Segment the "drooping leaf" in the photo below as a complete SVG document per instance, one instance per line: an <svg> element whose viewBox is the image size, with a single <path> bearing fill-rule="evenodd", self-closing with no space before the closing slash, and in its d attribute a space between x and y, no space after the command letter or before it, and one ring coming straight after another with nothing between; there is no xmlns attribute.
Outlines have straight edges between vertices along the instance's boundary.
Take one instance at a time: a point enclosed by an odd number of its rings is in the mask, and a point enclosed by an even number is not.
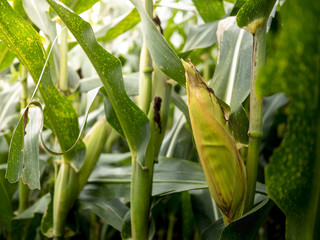
<svg viewBox="0 0 320 240"><path fill-rule="evenodd" d="M242 28L246 29L249 33L254 34L259 26L268 20L270 13L274 6L277 0L247 0L240 9L237 14L237 25L241 28Z"/></svg>
<svg viewBox="0 0 320 240"><path fill-rule="evenodd" d="M239 219L235 221L230 224L222 231L220 239L223 240L255 240L259 229L264 221L269 212L274 204L272 200L266 199L243 216Z"/></svg>
<svg viewBox="0 0 320 240"><path fill-rule="evenodd" d="M139 15L139 14L136 9L133 9L130 13L126 14L122 19L110 27L104 27L96 32L95 34L97 38L98 41L106 41L106 42L114 39L123 33L131 29L135 26L141 21Z"/></svg>
<svg viewBox="0 0 320 240"><path fill-rule="evenodd" d="M122 224L124 217L128 211L130 209L129 208L118 200L114 199L108 202L91 202L81 201L80 204L80 210L91 210L108 224L120 231L121 231Z"/></svg>
<svg viewBox="0 0 320 240"><path fill-rule="evenodd" d="M151 55L153 60L158 67L163 72L169 77L173 79L185 87L185 78L184 69L179 58L178 57L157 29L156 27L147 13L141 1L142 0L129 0L134 4L140 15L142 23L144 35L148 49Z"/></svg>
<svg viewBox="0 0 320 240"><path fill-rule="evenodd" d="M9 67L12 63L15 57L1 40L0 42L0 71L1 71Z"/></svg>
<svg viewBox="0 0 320 240"><path fill-rule="evenodd" d="M14 218L16 219L28 219L33 218L36 213L43 214L45 211L50 201L50 194L46 194L39 199L31 206L21 213Z"/></svg>
<svg viewBox="0 0 320 240"><path fill-rule="evenodd" d="M40 179L39 156L39 133L41 125L42 119L42 115L41 111L37 108L29 108L28 112L28 116L29 120L27 125L25 129L26 134L25 135L25 139L23 153L23 162L24 166L22 170L22 179L24 183L27 183L30 189L40 189Z"/></svg>
<svg viewBox="0 0 320 240"><path fill-rule="evenodd" d="M205 22L209 22L217 20L223 17L225 13L224 9L224 5L222 0L210 0L212 1L204 0L192 0L198 11L201 17Z"/></svg>
<svg viewBox="0 0 320 240"><path fill-rule="evenodd" d="M320 167L319 138L319 114L320 110L319 97L320 62L319 57L320 45L319 38L315 37L320 30L319 21L319 4L311 0L307 1L292 0L284 3L281 8L283 23L283 28L276 39L278 46L276 53L267 58L267 63L258 76L257 89L260 96L268 95L282 90L290 101L288 108L288 126L286 135L281 145L273 154L270 165L266 168L266 182L268 194L282 210L286 216L286 238L291 239L316 239L320 237L318 215L319 203L320 181L318 171Z"/></svg>
<svg viewBox="0 0 320 240"><path fill-rule="evenodd" d="M32 26L28 23L15 12L7 1L1 0L0 3L0 39L12 50L13 50L18 59L23 63L36 83L39 83L38 87L44 102L47 108L53 130L58 139L62 150L66 150L72 146L77 138L79 131L78 126L77 115L70 101L60 94L51 81L49 69L47 66L45 69L46 58L40 38L40 35L34 30ZM16 141L23 141L22 134ZM70 153L69 158L72 158L72 153ZM42 75L41 82L38 81ZM12 179L12 181L16 181L18 179ZM22 145L20 142L18 145Z"/></svg>
<svg viewBox="0 0 320 240"><path fill-rule="evenodd" d="M95 68L103 84L116 113L127 140L132 151L136 152L138 155L138 160L143 167L145 164L145 154L148 141L149 141L150 131L149 121L146 115L135 104L128 96L125 91L122 76L121 61L109 53L97 43L91 26L77 15L64 8L61 4L53 0L47 0L47 1L60 17L75 37L85 52Z"/></svg>

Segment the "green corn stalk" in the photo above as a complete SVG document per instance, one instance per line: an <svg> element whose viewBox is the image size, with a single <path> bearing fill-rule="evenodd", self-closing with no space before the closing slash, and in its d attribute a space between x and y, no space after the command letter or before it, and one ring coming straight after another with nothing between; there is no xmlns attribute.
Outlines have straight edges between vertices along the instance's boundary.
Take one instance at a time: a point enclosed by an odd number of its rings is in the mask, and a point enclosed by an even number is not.
<svg viewBox="0 0 320 240"><path fill-rule="evenodd" d="M223 215L225 226L242 216L244 208L247 187L245 166L237 149L236 144L228 129L228 122L225 116L226 113L219 103L212 89L209 88L193 65L182 61L186 72L186 84L188 99L189 111L194 138L211 195L220 209Z"/></svg>
<svg viewBox="0 0 320 240"><path fill-rule="evenodd" d="M254 200L257 176L259 156L260 140L262 136L262 110L263 106L262 98L257 96L256 91L256 82L257 74L265 62L266 50L266 32L267 27L266 24L271 11L277 0L248 0L241 8L238 13L236 19L238 27L243 28L253 35L253 44L251 68L250 91L250 108L249 131L248 133L249 137L249 142L246 167L248 184L247 199L245 208L245 212L247 212L254 206Z"/></svg>

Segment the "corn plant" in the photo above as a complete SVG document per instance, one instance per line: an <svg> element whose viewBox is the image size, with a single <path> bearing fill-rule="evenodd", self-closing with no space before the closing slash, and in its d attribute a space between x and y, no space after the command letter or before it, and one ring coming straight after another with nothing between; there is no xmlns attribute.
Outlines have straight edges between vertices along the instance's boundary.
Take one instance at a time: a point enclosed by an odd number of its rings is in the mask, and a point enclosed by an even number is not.
<svg viewBox="0 0 320 240"><path fill-rule="evenodd" d="M317 171L320 167L319 139L319 82L320 76L319 6L316 1L280 0L201 0L183 1L123 0L119 1L99 0L76 1L66 0L0 0L0 235L3 239L180 239L318 239L320 235L319 207L320 181Z"/></svg>

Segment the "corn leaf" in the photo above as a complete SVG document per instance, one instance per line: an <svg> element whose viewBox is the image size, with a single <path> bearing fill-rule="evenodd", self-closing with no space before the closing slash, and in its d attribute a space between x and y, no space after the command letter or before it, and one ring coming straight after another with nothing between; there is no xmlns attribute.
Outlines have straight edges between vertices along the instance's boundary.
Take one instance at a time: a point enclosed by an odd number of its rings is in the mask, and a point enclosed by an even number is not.
<svg viewBox="0 0 320 240"><path fill-rule="evenodd" d="M8 190L8 184L4 177L5 175L5 169L1 169L0 167L0 225L3 225L5 228L10 229L12 219L14 216L11 203L11 197Z"/></svg>
<svg viewBox="0 0 320 240"><path fill-rule="evenodd" d="M219 21L214 21L216 22L211 22L199 25L193 26L191 27L187 36L187 39L183 49L182 52L186 52L192 50L200 48L204 48L212 46L217 40L216 32L217 30L218 25Z"/></svg>
<svg viewBox="0 0 320 240"><path fill-rule="evenodd" d="M225 13L224 9L224 5L222 0L210 0L212 1L204 0L192 0L199 13L201 17L205 22L209 22L217 20L223 17Z"/></svg>
<svg viewBox="0 0 320 240"><path fill-rule="evenodd" d="M182 85L185 86L185 72L181 62L179 58L160 33L147 13L141 1L142 0L130 0L135 6L140 15L140 19L141 18L144 35L148 49L151 55L153 60L160 70L168 76Z"/></svg>
<svg viewBox="0 0 320 240"><path fill-rule="evenodd" d="M318 172L320 168L320 154L319 150L320 138L319 120L320 106L319 96L320 62L319 57L320 45L319 38L315 37L320 32L319 17L319 4L311 0L301 1L297 0L285 1L281 9L283 22L283 29L275 40L279 44L276 53L270 54L265 67L258 76L258 94L263 96L280 91L283 91L290 101L288 108L288 129L282 144L274 153L266 170L266 182L268 194L283 211L286 216L286 239L318 239L320 235L318 218L319 214L319 208L320 176Z"/></svg>
<svg viewBox="0 0 320 240"><path fill-rule="evenodd" d="M9 67L12 63L15 57L15 55L10 52L10 51L3 42L0 42L0 71L1 71Z"/></svg>
<svg viewBox="0 0 320 240"><path fill-rule="evenodd" d="M91 8L95 3L99 1L100 0L63 0L61 1L75 12L79 14Z"/></svg>
<svg viewBox="0 0 320 240"><path fill-rule="evenodd" d="M166 158L162 157L157 165L155 163L153 182L153 189L152 196L160 196L183 191L207 188L207 186L201 166L197 163L185 160L179 159ZM129 200L130 196L131 166L116 167L110 166L110 162L114 156L110 155L108 157L104 155L104 159L100 159L95 169L92 173L88 182L84 189L80 195L80 199L87 201L98 201L97 199L111 200L114 198L122 198ZM123 159L127 158L127 155L123 155Z"/></svg>
<svg viewBox="0 0 320 240"><path fill-rule="evenodd" d="M248 128L248 118L242 104L248 96L250 91L251 57L252 53L252 36L248 33L238 28L235 21L235 17L229 17L218 22L217 34L219 49L219 55L213 78L209 85L214 89L216 95L230 106L231 110L230 115L230 127L236 141L246 144L248 140L247 132Z"/></svg>
<svg viewBox="0 0 320 240"><path fill-rule="evenodd" d="M46 0L64 22L68 28L72 33L87 55L97 72L103 84L116 113L131 150L138 154L138 160L143 167L145 164L145 154L150 135L150 124L148 119L141 109L136 106L134 102L130 99L125 91L122 75L121 63L120 60L109 53L101 46L97 43L92 29L90 25L76 14L67 9L60 3L54 0Z"/></svg>
<svg viewBox="0 0 320 240"><path fill-rule="evenodd" d="M89 210L93 212L107 223L119 231L121 231L122 224L125 214L128 212L129 208L117 199L114 199L108 202L92 202L80 201L80 210Z"/></svg>
<svg viewBox="0 0 320 240"><path fill-rule="evenodd" d="M113 25L111 26L104 27L95 33L96 36L98 41L106 41L106 42L114 39L123 33L131 29L135 26L141 21L139 15L139 14L136 9L133 9L130 13L126 14L122 19Z"/></svg>
<svg viewBox="0 0 320 240"><path fill-rule="evenodd" d="M24 64L36 83L38 82L46 61L45 55L39 34L34 30L32 26L19 16L11 7L7 1L1 0L0 3L0 38L15 54L20 61ZM39 90L45 104L48 108L48 112L53 130L57 137L62 150L66 150L73 145L79 133L77 115L71 103L64 97L60 94L51 81L50 74L47 66L43 72L41 82L39 82ZM13 137L8 162L8 169L11 169L8 174L8 180L11 182L17 182L21 172L22 156L20 152L23 148L23 141L24 133L23 124L20 120ZM71 159L74 154L70 153L69 158Z"/></svg>
<svg viewBox="0 0 320 240"><path fill-rule="evenodd" d="M255 207L247 213L244 216L228 225L222 232L221 235L220 240L252 240L256 239L258 231L265 220L269 212L274 204L272 200L266 199L260 203Z"/></svg>

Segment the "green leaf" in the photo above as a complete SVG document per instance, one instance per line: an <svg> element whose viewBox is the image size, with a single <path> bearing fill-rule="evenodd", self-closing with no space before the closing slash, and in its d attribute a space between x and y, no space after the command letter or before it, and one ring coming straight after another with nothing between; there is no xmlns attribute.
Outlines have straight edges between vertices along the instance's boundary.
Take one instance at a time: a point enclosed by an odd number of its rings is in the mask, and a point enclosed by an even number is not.
<svg viewBox="0 0 320 240"><path fill-rule="evenodd" d="M11 224L12 219L14 216L12 209L10 192L6 183L7 183L4 177L4 173L5 173L3 169L1 169L0 172L0 225L2 225L8 230L10 230Z"/></svg>
<svg viewBox="0 0 320 240"><path fill-rule="evenodd" d="M238 28L235 22L235 17L229 17L218 22L217 34L219 47L219 56L217 66L216 66L213 79L208 85L214 89L216 95L230 106L231 110L230 115L230 127L236 141L246 144L248 140L247 129L248 131L248 117L242 105L248 96L250 92L251 57L252 53L252 36L248 33Z"/></svg>
<svg viewBox="0 0 320 240"><path fill-rule="evenodd" d="M104 27L96 32L96 36L98 41L106 41L106 42L114 39L123 33L131 29L135 26L141 21L139 15L138 11L134 8L130 13L126 14L121 20L114 24L110 27L108 26Z"/></svg>
<svg viewBox="0 0 320 240"><path fill-rule="evenodd" d="M33 28L33 27L18 15L11 7L8 2L4 0L0 0L0 38L15 54L19 60L23 63L36 83L38 83L40 76L42 76L41 81L39 84L39 90L47 108L53 130L58 139L62 150L66 150L70 148L77 138L79 132L78 127L77 115L70 101L60 94L51 81L50 74L47 66L41 75L41 74L46 62L46 57L41 43L40 36ZM69 154L69 158L73 157ZM19 134L21 138L23 135Z"/></svg>
<svg viewBox="0 0 320 240"><path fill-rule="evenodd" d="M211 46L217 41L217 37L216 32L218 27L219 21L214 21L216 22L211 22L199 25L193 26L191 27L187 36L187 39L183 49L182 52L186 52L192 50L200 48L206 48Z"/></svg>
<svg viewBox="0 0 320 240"><path fill-rule="evenodd" d="M147 13L141 1L139 0L130 0L135 6L139 13L141 18L144 35L148 49L153 60L160 70L168 76L182 85L185 86L185 73L184 69L180 60L176 54L169 45L157 29L155 25Z"/></svg>
<svg viewBox="0 0 320 240"><path fill-rule="evenodd" d="M192 206L195 217L196 222L199 230L199 236L201 240L211 239L214 240L219 240L221 233L224 228L224 224L220 213L217 206L212 206L215 204L212 200L212 198L208 189L201 190L194 190L190 191Z"/></svg>
<svg viewBox="0 0 320 240"><path fill-rule="evenodd" d="M79 14L91 8L95 3L99 1L100 0L63 0L61 1L75 12L78 14Z"/></svg>
<svg viewBox="0 0 320 240"><path fill-rule="evenodd" d="M47 193L39 199L31 206L21 213L14 218L15 219L29 219L34 217L36 213L43 214L45 211L50 201L50 195L51 194Z"/></svg>
<svg viewBox="0 0 320 240"><path fill-rule="evenodd" d="M13 119L14 116L19 116L20 112L19 114L17 107L19 103L19 97L21 93L21 87L20 83L17 83L7 87L0 92L0 130L2 130L10 128L11 124L10 124Z"/></svg>
<svg viewBox="0 0 320 240"><path fill-rule="evenodd" d="M24 139L23 160L22 179L24 183L28 184L30 189L40 189L40 179L39 156L39 133L41 125L42 119L42 112L37 108L29 108L28 112L28 116L29 120L27 125L25 129L26 134Z"/></svg>
<svg viewBox="0 0 320 240"><path fill-rule="evenodd" d="M223 240L255 240L259 229L265 220L269 212L274 204L272 200L266 199L243 216L239 219L231 223L222 231L220 239Z"/></svg>
<svg viewBox="0 0 320 240"><path fill-rule="evenodd" d="M108 202L91 202L81 201L80 204L80 210L91 210L108 224L120 231L121 231L122 224L124 217L128 211L130 209L129 208L118 200L116 199L115 199Z"/></svg>
<svg viewBox="0 0 320 240"><path fill-rule="evenodd" d="M160 158L158 164L155 164L153 182L153 189L152 196L160 196L173 193L195 189L207 188L207 186L202 168L198 163L180 159ZM87 201L97 201L97 199L103 199L110 200L114 198L123 198L129 200L130 194L131 171L131 167L111 167L105 157L104 162L99 161L88 182L84 189L80 195L80 199ZM128 156L124 155L125 159Z"/></svg>
<svg viewBox="0 0 320 240"><path fill-rule="evenodd" d="M23 166L23 146L24 136L25 132L24 131L27 120L27 111L25 111L23 115L21 117L18 124L15 129L11 141L9 149L9 153L8 164L6 172L6 177L10 183L12 183L17 182L21 175Z"/></svg>
<svg viewBox="0 0 320 240"><path fill-rule="evenodd" d="M1 71L9 67L12 63L15 57L15 55L10 52L10 51L3 42L0 42L0 71Z"/></svg>
<svg viewBox="0 0 320 240"><path fill-rule="evenodd" d="M61 4L53 0L47 0L47 1L64 22L77 40L89 58L97 72L103 84L121 125L131 150L138 154L138 160L142 166L145 166L145 154L150 135L150 124L146 115L135 104L128 96L125 91L122 76L121 64L120 60L109 53L102 47L97 42L90 24L83 20L77 15L64 8Z"/></svg>
<svg viewBox="0 0 320 240"><path fill-rule="evenodd" d="M212 1L204 0L192 0L200 15L202 19L206 22L214 21L219 19L223 17L225 14L223 1L221 0L210 0Z"/></svg>
<svg viewBox="0 0 320 240"><path fill-rule="evenodd" d="M320 176L318 172L320 168L320 155L319 150L320 138L319 119L320 107L319 100L320 72L319 57L320 45L319 38L315 37L320 30L319 21L319 4L311 0L307 1L291 0L284 3L281 9L281 14L283 21L283 28L275 40L278 45L277 51L267 58L267 63L258 76L257 83L257 91L260 96L268 95L282 90L291 102L287 107L288 117L288 126L286 135L279 148L275 150L266 171L266 182L268 194L282 210L286 216L286 239L318 239L320 235L317 209L319 209Z"/></svg>
<svg viewBox="0 0 320 240"><path fill-rule="evenodd" d="M276 0L247 0L237 13L237 25L241 28L243 28L249 32L249 33L254 34L257 28L262 24L266 22L276 2Z"/></svg>

